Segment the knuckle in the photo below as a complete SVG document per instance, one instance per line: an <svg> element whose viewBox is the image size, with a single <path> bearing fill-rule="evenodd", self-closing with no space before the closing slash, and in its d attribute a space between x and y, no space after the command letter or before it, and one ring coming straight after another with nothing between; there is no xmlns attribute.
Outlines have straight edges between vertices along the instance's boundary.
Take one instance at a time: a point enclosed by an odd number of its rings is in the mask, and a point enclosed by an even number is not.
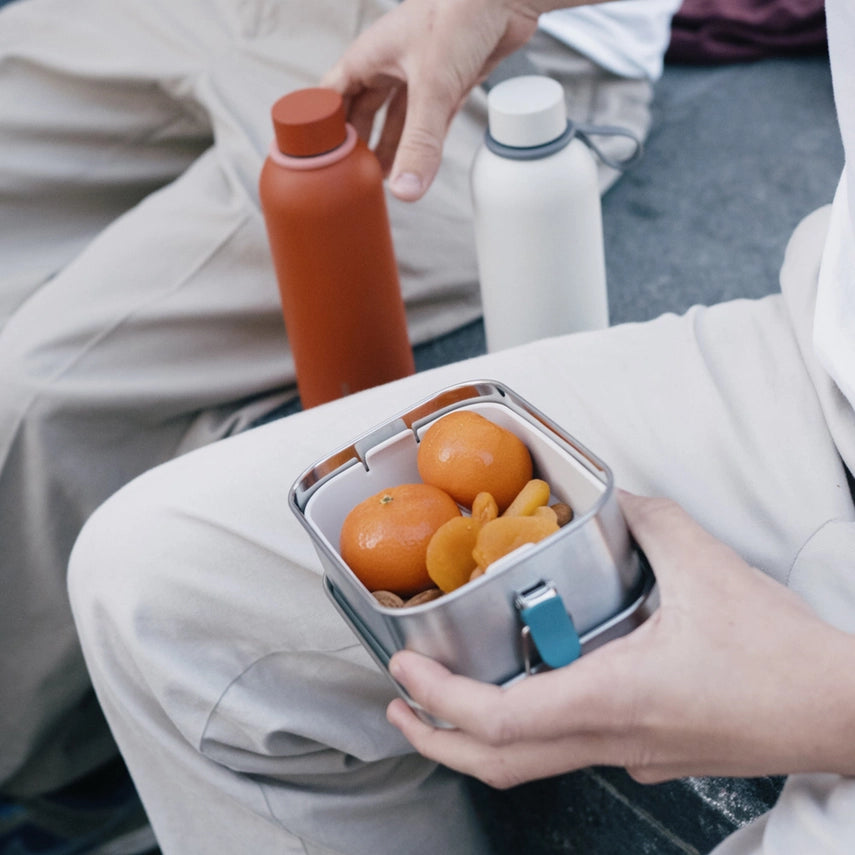
<svg viewBox="0 0 855 855"><path fill-rule="evenodd" d="M481 738L488 744L494 747L501 747L514 744L520 740L521 736L519 724L514 715L505 713L502 708L498 707L490 718L483 722Z"/></svg>
<svg viewBox="0 0 855 855"><path fill-rule="evenodd" d="M672 499L667 497L651 497L645 499L643 503L637 510L638 526L645 529L661 526L669 526L677 522L679 518L683 516L684 512L680 505Z"/></svg>
<svg viewBox="0 0 855 855"><path fill-rule="evenodd" d="M650 770L643 767L627 767L626 771L635 782L642 784L648 784L655 783L653 782Z"/></svg>
<svg viewBox="0 0 855 855"><path fill-rule="evenodd" d="M659 496L650 499L648 504L649 512L652 516L660 515L665 517L672 516L680 512L680 506L672 498Z"/></svg>
<svg viewBox="0 0 855 855"><path fill-rule="evenodd" d="M482 781L490 787L497 790L507 790L516 786L522 782L519 776L515 774L499 755L497 757L486 764L480 777Z"/></svg>
<svg viewBox="0 0 855 855"><path fill-rule="evenodd" d="M661 783L670 777L657 768L650 766L633 766L627 767L627 771L631 778L642 785L651 785Z"/></svg>
<svg viewBox="0 0 855 855"><path fill-rule="evenodd" d="M651 743L652 736L648 734L634 739L624 752L629 756L630 760L625 767L629 775L637 782L643 784L656 784L668 779L667 769L668 764L661 752L655 749Z"/></svg>
<svg viewBox="0 0 855 855"><path fill-rule="evenodd" d="M429 128L418 126L406 129L406 137L402 138L400 148L408 153L422 157L428 156L434 158L440 156L442 149L442 142Z"/></svg>

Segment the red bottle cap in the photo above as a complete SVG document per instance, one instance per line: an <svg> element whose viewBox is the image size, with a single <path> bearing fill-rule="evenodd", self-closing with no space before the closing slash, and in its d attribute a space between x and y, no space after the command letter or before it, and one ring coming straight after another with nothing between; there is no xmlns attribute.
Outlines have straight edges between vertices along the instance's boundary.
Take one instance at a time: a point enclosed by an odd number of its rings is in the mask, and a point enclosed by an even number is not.
<svg viewBox="0 0 855 855"><path fill-rule="evenodd" d="M309 88L296 91L282 97L273 106L272 115L277 145L281 153L295 157L316 156L330 151L341 145L346 139L346 119L341 95L334 90L322 88Z"/></svg>

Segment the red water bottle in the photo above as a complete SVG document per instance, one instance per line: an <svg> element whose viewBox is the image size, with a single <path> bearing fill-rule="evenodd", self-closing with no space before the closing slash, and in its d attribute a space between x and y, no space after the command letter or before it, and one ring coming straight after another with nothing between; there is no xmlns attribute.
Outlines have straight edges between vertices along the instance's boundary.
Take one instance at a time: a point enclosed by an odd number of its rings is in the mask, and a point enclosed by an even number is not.
<svg viewBox="0 0 855 855"><path fill-rule="evenodd" d="M278 100L271 110L276 137L261 172L259 190L275 270L278 281L284 320L295 363L299 395L305 409L415 372L379 163L346 120L341 96L331 89L311 88L293 92Z"/></svg>

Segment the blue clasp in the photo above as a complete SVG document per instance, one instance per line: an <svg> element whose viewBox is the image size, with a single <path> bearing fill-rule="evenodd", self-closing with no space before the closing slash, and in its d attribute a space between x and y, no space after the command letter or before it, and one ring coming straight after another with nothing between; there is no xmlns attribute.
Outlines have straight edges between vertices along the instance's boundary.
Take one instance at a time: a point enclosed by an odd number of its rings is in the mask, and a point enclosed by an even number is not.
<svg viewBox="0 0 855 855"><path fill-rule="evenodd" d="M533 642L542 661L550 668L559 668L572 662L581 655L581 643L572 620L554 583L541 581L534 586L516 594L514 603L525 626L524 630ZM526 669L531 671L527 655Z"/></svg>

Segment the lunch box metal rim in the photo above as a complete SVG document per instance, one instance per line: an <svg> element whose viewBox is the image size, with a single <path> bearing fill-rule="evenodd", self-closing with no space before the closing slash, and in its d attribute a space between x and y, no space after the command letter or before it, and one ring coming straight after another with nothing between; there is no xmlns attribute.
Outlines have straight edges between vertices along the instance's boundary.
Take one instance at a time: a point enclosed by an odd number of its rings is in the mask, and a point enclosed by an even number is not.
<svg viewBox="0 0 855 855"><path fill-rule="evenodd" d="M499 381L491 380L475 380L454 385L423 399L413 406L363 433L355 440L344 445L306 468L297 478L289 491L289 503L305 526L305 511L310 497L325 483L348 467L360 464L367 470L366 454L375 446L405 430L411 430L417 438L420 427L426 422L469 404L494 402L503 404L517 414L549 430L549 438L570 454L590 472L601 479L605 485L604 498L613 488L613 478L610 468L586 447L569 437L554 421ZM438 406L428 410L434 403Z"/></svg>

